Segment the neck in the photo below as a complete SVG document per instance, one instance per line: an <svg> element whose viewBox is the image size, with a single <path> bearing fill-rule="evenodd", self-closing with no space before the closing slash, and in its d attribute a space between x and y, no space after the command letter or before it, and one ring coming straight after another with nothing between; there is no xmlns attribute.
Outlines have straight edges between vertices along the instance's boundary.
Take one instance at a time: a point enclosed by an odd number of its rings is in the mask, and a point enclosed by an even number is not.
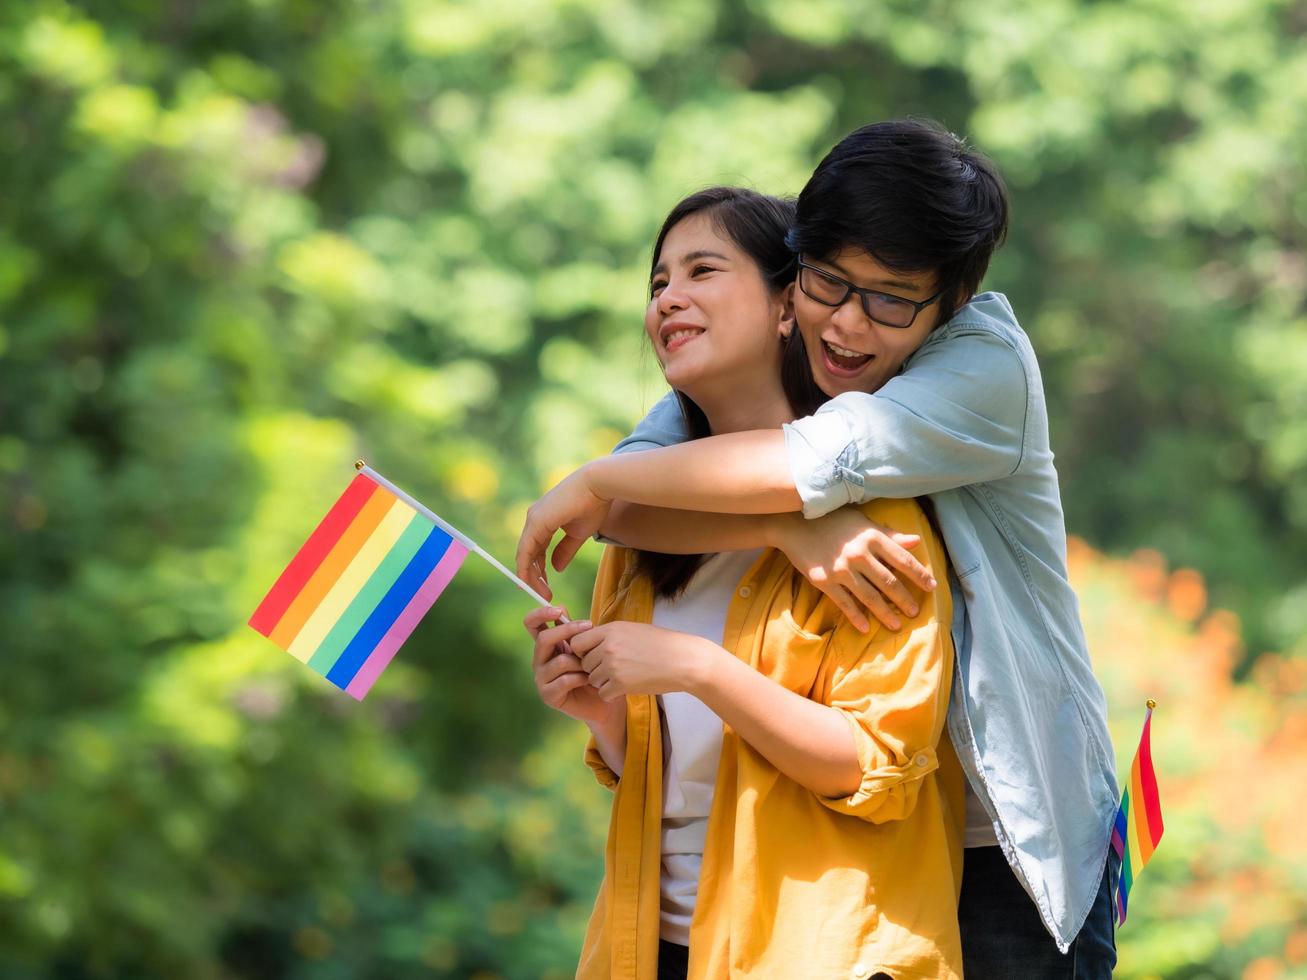
<svg viewBox="0 0 1307 980"><path fill-rule="evenodd" d="M713 436L750 430L779 428L782 424L793 421L794 416L777 377L773 383L746 388L734 387L729 392L687 393L704 412Z"/></svg>

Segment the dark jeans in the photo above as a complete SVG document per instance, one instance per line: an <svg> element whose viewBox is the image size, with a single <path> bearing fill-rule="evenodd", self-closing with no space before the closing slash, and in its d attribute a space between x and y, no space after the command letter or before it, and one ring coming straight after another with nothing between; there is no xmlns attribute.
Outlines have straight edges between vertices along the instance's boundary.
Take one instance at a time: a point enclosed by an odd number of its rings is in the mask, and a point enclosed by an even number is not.
<svg viewBox="0 0 1307 980"><path fill-rule="evenodd" d="M1038 910L1013 873L999 847L966 848L959 914L965 977L974 980L1110 980L1116 961L1109 870L1105 867L1103 879L1088 918L1066 954L1062 954L1041 921ZM688 948L660 940L657 980L686 980L688 961Z"/></svg>
<svg viewBox="0 0 1307 980"><path fill-rule="evenodd" d="M688 947L683 946L660 939L658 963L657 980L686 980L688 967Z"/></svg>
<svg viewBox="0 0 1307 980"><path fill-rule="evenodd" d="M1018 881L998 846L966 849L959 912L965 977L971 980L1097 980L1111 977L1116 961L1109 870L1105 868L1102 884L1086 921L1067 953L1062 955L1041 921L1037 908Z"/></svg>

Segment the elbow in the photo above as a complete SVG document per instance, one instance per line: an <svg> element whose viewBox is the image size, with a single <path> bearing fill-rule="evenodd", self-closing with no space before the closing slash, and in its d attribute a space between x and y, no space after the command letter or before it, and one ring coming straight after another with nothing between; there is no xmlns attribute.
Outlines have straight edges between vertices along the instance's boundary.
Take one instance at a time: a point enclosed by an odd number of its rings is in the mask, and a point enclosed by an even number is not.
<svg viewBox="0 0 1307 980"><path fill-rule="evenodd" d="M910 818L915 811L920 794L920 782L912 782L867 794L859 786L854 792L841 797L822 797L823 804L836 812L875 824L883 824Z"/></svg>
<svg viewBox="0 0 1307 980"><path fill-rule="evenodd" d="M807 788L820 797L833 800L838 800L853 797L858 791L862 781L862 774L855 760L851 767L842 763L832 767L832 771L819 777L809 779Z"/></svg>
<svg viewBox="0 0 1307 980"><path fill-rule="evenodd" d="M862 762L859 757L856 732L850 727L843 710L830 708L834 715L828 750L830 754L822 767L814 766L803 784L811 791L821 797L835 800L852 797L859 793L865 778Z"/></svg>
<svg viewBox="0 0 1307 980"><path fill-rule="evenodd" d="M827 808L874 823L884 823L910 818L917 806L923 784L939 767L938 756L933 746L921 746L907 756L888 752L849 715L857 753L856 778L848 792L821 798Z"/></svg>

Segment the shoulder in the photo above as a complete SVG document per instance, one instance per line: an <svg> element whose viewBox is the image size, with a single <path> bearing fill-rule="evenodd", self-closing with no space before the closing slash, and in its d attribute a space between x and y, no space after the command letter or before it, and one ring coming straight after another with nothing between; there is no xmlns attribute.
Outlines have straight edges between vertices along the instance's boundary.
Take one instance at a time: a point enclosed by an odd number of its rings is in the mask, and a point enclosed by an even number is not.
<svg viewBox="0 0 1307 980"><path fill-rule="evenodd" d="M776 560L783 569L786 583L782 596L795 624L807 634L838 634L842 644L860 647L870 644L894 642L894 635L877 629L871 636L861 633L849 624L839 607L790 564L783 554L776 552ZM947 593L947 554L940 536L921 502L913 498L899 499L877 498L856 507L868 518L896 532L918 535L923 543L911 553L927 567ZM939 613L931 596L922 596L924 619Z"/></svg>
<svg viewBox="0 0 1307 980"><path fill-rule="evenodd" d="M944 581L946 577L946 554L940 534L927 508L931 506L925 498L876 498L859 505L859 510L871 520L900 533L918 535L922 540L922 545L912 553L932 571L938 581Z"/></svg>
<svg viewBox="0 0 1307 980"><path fill-rule="evenodd" d="M975 296L948 321L934 331L905 367L923 355L943 356L968 361L976 357L1008 362L1023 369L1034 368L1036 361L1034 351L1027 334L1020 324L1009 301L1003 293L987 292Z"/></svg>
<svg viewBox="0 0 1307 980"><path fill-rule="evenodd" d="M933 537L935 533L921 503L915 498L892 499L888 498L876 498L857 506L859 510L870 519L904 533L925 533Z"/></svg>

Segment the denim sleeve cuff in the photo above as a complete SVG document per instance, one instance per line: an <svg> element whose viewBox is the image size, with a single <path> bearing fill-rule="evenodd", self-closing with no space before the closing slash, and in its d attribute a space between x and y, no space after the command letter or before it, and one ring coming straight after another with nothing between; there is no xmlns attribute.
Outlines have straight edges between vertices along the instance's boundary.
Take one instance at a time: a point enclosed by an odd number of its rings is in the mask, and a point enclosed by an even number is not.
<svg viewBox="0 0 1307 980"><path fill-rule="evenodd" d="M865 480L856 469L857 447L845 418L837 411L820 411L813 415L783 426L787 458L794 483L802 501L804 517L810 519L822 516L850 503L861 501Z"/></svg>

